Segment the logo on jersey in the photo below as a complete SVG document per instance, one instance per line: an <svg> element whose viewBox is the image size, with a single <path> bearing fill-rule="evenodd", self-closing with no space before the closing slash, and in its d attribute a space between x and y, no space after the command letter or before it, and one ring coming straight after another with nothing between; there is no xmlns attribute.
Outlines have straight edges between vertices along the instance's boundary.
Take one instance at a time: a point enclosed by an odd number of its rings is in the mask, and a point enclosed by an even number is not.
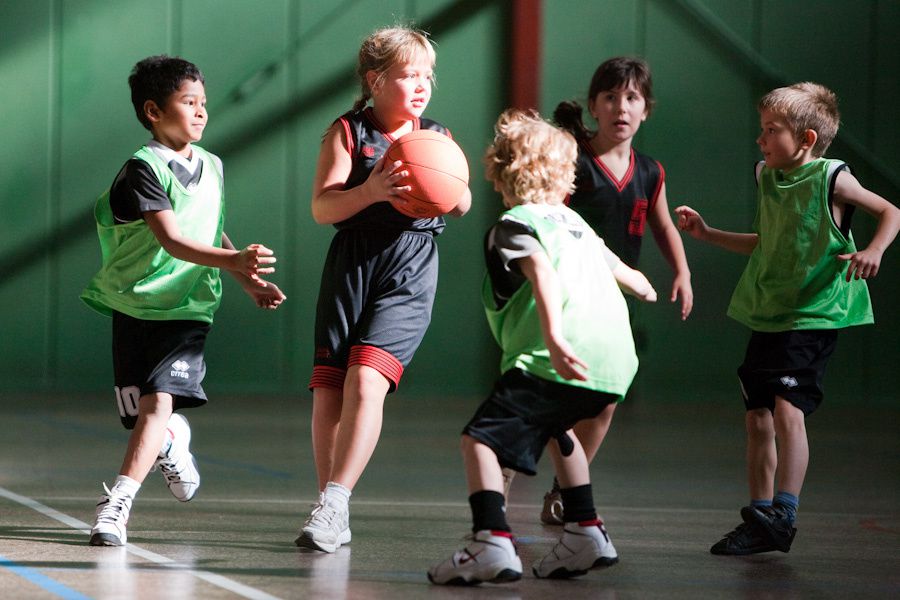
<svg viewBox="0 0 900 600"><path fill-rule="evenodd" d="M796 378L792 376L784 376L780 378L780 382L786 387L790 389L791 388L796 388L799 384Z"/></svg>
<svg viewBox="0 0 900 600"><path fill-rule="evenodd" d="M362 155L368 158L371 158L375 156L375 148L372 146L365 145L361 147L361 151Z"/></svg>
<svg viewBox="0 0 900 600"><path fill-rule="evenodd" d="M628 227L628 231L629 235L639 236L643 236L645 227L647 210L648 210L648 201L645 199L639 199L635 201Z"/></svg>
<svg viewBox="0 0 900 600"><path fill-rule="evenodd" d="M190 364L182 360L178 360L171 364L173 370L169 372L171 377L176 377L185 379L189 379L190 375L187 371L190 369Z"/></svg>

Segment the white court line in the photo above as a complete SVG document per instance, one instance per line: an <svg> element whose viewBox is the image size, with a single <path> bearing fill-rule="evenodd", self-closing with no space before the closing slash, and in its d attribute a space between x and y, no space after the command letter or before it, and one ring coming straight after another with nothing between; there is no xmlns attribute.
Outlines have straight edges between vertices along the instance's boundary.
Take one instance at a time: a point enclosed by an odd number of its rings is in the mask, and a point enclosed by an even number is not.
<svg viewBox="0 0 900 600"><path fill-rule="evenodd" d="M262 591L210 572L191 569L185 569L183 565L169 558L131 544L126 544L125 548L129 553L165 567L178 569L199 579L248 599L253 600L281 600L277 597ZM64 524L86 535L90 534L91 526L81 521L27 497L15 493L0 486L0 497L4 497Z"/></svg>

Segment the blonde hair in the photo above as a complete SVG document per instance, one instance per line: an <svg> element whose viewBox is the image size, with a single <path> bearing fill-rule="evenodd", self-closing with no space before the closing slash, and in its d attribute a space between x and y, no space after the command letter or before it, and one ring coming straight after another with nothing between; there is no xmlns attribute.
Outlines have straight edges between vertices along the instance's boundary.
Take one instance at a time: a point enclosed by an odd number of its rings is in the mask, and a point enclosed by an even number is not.
<svg viewBox="0 0 900 600"><path fill-rule="evenodd" d="M824 155L837 133L840 122L837 97L831 90L824 86L811 82L802 82L790 86L774 89L760 99L757 107L759 112L767 110L784 117L794 134L799 139L807 129L816 131L817 140L812 150L812 155L817 158Z"/></svg>
<svg viewBox="0 0 900 600"><path fill-rule="evenodd" d="M373 71L379 74L375 82L376 87L382 84L388 70L394 65L414 62L418 60L427 60L433 68L436 60L436 54L427 33L405 26L399 25L393 27L376 30L364 40L359 50L357 72L360 81L361 93L354 104L353 110L359 110L365 107L373 92L367 80L367 72Z"/></svg>
<svg viewBox="0 0 900 600"><path fill-rule="evenodd" d="M521 204L535 203L558 204L562 202L566 194L574 191L575 163L577 156L577 144L572 136L543 120L536 112L509 109L501 114L495 126L495 137L484 158L486 176L504 196L504 203L509 207Z"/></svg>

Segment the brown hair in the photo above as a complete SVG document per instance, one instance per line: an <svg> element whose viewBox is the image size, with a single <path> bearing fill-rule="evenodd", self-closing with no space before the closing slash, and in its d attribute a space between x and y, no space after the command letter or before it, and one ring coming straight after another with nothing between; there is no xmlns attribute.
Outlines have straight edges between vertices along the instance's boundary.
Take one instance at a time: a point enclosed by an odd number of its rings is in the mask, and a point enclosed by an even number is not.
<svg viewBox="0 0 900 600"><path fill-rule="evenodd" d="M588 102L592 103L598 94L604 92L618 89L633 83L645 100L648 117L652 111L655 101L652 90L652 77L648 63L642 59L634 57L620 56L605 60L595 71L591 80L588 93ZM588 139L594 134L583 125L583 108L576 100L561 102L554 111L553 118L556 123L574 135L578 139Z"/></svg>
<svg viewBox="0 0 900 600"><path fill-rule="evenodd" d="M774 89L760 99L757 108L759 112L766 110L773 112L785 118L792 130L796 138L800 138L807 129L816 131L817 140L812 150L812 155L817 158L823 156L837 134L840 122L837 97L829 88L809 81L788 86Z"/></svg>

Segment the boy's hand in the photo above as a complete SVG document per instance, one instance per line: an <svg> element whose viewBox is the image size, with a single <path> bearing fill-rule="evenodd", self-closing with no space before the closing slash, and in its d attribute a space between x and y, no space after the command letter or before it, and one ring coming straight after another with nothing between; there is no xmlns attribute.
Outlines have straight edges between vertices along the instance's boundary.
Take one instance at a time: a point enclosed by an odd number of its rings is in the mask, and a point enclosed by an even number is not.
<svg viewBox="0 0 900 600"><path fill-rule="evenodd" d="M588 367L573 351L569 344L563 339L551 341L548 345L551 363L554 368L561 377L567 380L577 380L584 381L588 379L581 369L587 369Z"/></svg>
<svg viewBox="0 0 900 600"><path fill-rule="evenodd" d="M681 301L681 320L686 320L692 311L693 301L693 293L689 275L683 275L675 278L672 285L671 302L676 302L680 297Z"/></svg>
<svg viewBox="0 0 900 600"><path fill-rule="evenodd" d="M250 244L236 255L237 266L234 270L247 276L260 287L266 287L267 283L258 276L265 274L270 274L275 271L274 267L261 266L276 263L273 251L269 249L261 244Z"/></svg>
<svg viewBox="0 0 900 600"><path fill-rule="evenodd" d="M859 279L867 279L875 277L879 270L881 257L883 253L873 249L868 248L854 253L838 255L838 259L849 263L846 276L846 281L850 282L852 278Z"/></svg>
<svg viewBox="0 0 900 600"><path fill-rule="evenodd" d="M657 292L653 287L648 285L648 287L639 291L637 297L642 300L646 302L657 302Z"/></svg>
<svg viewBox="0 0 900 600"><path fill-rule="evenodd" d="M680 230L688 232L691 236L701 240L709 228L698 212L687 206L682 205L673 210L677 216L677 226Z"/></svg>
<svg viewBox="0 0 900 600"><path fill-rule="evenodd" d="M259 280L263 283L265 287L257 285L244 286L245 290L259 308L274 310L287 298L284 294L275 283Z"/></svg>

